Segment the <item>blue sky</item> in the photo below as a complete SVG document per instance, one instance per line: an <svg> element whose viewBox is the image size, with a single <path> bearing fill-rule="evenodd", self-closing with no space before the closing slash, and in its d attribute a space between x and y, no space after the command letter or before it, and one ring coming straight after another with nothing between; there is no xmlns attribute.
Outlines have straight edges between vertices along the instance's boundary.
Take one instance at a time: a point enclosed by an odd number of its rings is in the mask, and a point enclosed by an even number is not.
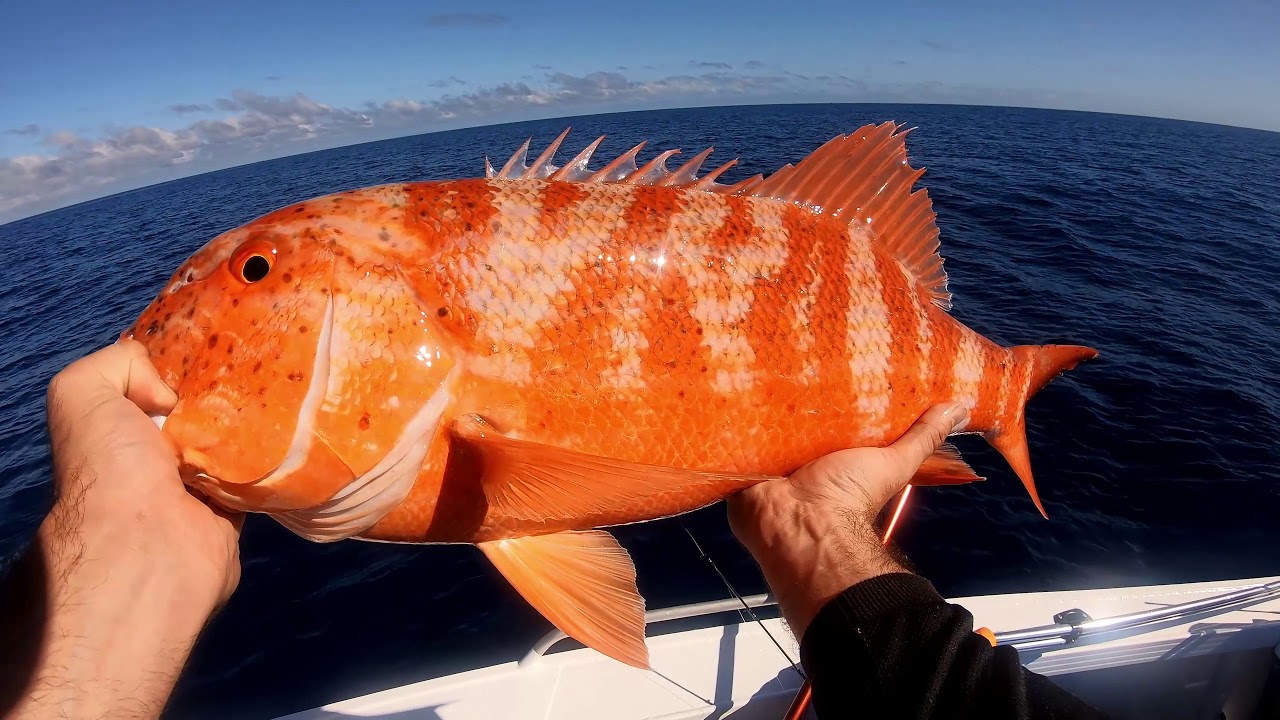
<svg viewBox="0 0 1280 720"><path fill-rule="evenodd" d="M1080 109L1182 118L1280 131L1280 4L1269 2L982 2L962 9L945 0L858 4L845 2L781 3L776 0L608 2L422 2L226 0L219 2L31 2L0 5L0 222L159 180L296 152L441 129L536 117L660 107L795 101L950 102Z"/></svg>

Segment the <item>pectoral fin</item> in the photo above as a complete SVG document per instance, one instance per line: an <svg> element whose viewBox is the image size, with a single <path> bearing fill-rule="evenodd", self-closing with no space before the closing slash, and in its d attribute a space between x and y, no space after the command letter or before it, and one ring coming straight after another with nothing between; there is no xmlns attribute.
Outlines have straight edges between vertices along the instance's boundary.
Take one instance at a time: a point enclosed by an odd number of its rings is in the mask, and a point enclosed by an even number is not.
<svg viewBox="0 0 1280 720"><path fill-rule="evenodd" d="M913 477L910 484L918 486L959 485L986 479L977 475L970 466L962 460L958 450L950 444L944 444L925 461Z"/></svg>
<svg viewBox="0 0 1280 720"><path fill-rule="evenodd" d="M485 542L478 546L494 565L525 599L567 635L604 654L634 667L648 670L649 662L645 636L644 602L637 590L635 570L629 555L610 534L602 531L567 531L552 534Z"/></svg>

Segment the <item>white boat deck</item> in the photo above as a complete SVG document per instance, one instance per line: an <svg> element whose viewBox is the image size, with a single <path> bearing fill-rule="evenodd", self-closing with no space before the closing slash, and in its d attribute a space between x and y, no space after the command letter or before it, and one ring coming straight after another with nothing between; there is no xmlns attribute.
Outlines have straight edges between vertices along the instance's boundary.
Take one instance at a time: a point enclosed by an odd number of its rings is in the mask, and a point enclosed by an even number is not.
<svg viewBox="0 0 1280 720"><path fill-rule="evenodd" d="M639 671L584 648L542 655L534 651L524 659L403 686L288 716L292 720L382 717L400 720L489 720L499 718L595 718L683 720L697 718L780 719L785 713L802 681L771 640L752 620L720 615L727 623L648 638L653 671ZM1021 652L1024 665L1122 717L1219 717L1218 712L1232 703L1236 709L1257 703L1276 662L1275 650L1280 641L1280 597L1274 593L1262 600L1103 635L1088 635L1069 645ZM1097 619L1183 603L1280 580L1279 576L1220 582L953 598L973 614L977 625L1001 632L1053 624L1053 614L1078 607ZM792 659L798 659L797 643L781 619L765 619L763 623Z"/></svg>

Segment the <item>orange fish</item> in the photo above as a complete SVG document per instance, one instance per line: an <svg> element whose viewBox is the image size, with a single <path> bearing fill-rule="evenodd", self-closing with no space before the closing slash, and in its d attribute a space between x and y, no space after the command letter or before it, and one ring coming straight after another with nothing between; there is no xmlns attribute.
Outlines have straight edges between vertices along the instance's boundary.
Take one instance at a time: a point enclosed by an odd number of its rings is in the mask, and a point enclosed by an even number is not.
<svg viewBox="0 0 1280 720"><path fill-rule="evenodd" d="M643 608L629 555L602 527L651 520L694 510L841 448L889 445L932 404L959 400L971 409L966 432L981 433L1004 455L1043 513L1032 479L1024 431L1024 405L1048 380L1097 352L1080 346L997 346L951 317L934 212L895 124L886 123L834 138L798 164L728 186L714 181L730 164L697 178L709 148L672 172L664 167L673 149L636 168L639 145L599 170L587 169L600 138L561 168L550 162L568 131L526 166L527 142L503 168L476 179L386 185L320 197L278 210L216 237L185 262L125 336L140 340L180 400L161 426L176 448L186 481L228 508L268 513L306 539L475 544L524 597L565 633L625 663L647 668ZM980 479L947 447L922 467L913 485L952 484Z"/></svg>

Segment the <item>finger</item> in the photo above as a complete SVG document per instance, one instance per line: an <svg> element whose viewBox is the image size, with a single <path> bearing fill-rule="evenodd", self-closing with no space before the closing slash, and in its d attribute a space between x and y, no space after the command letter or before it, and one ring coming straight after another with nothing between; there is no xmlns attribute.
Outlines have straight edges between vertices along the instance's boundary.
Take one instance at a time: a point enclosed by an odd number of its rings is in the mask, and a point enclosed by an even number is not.
<svg viewBox="0 0 1280 720"><path fill-rule="evenodd" d="M112 397L123 396L149 414L164 414L171 410L178 397L163 382L151 362L144 346L133 340L126 340L103 348L73 363L56 376L49 389L51 404L55 404L76 416L81 416Z"/></svg>
<svg viewBox="0 0 1280 720"><path fill-rule="evenodd" d="M895 468L907 478L912 477L926 459L940 448L947 436L968 419L968 411L963 405L936 405L927 411L894 443L887 449Z"/></svg>
<svg viewBox="0 0 1280 720"><path fill-rule="evenodd" d="M207 507L215 515L227 521L237 537L242 530L246 514L238 511L229 510L218 504L197 488L185 486L188 493Z"/></svg>

